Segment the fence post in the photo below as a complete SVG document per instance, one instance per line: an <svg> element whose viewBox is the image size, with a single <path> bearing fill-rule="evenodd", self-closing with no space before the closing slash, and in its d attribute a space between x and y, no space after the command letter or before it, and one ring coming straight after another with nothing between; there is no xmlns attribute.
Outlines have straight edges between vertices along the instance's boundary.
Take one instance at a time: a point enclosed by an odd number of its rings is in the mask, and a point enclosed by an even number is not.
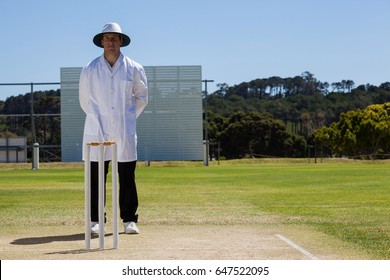
<svg viewBox="0 0 390 280"><path fill-rule="evenodd" d="M38 170L39 168L39 143L34 143L33 148L33 153L32 166L32 170Z"/></svg>

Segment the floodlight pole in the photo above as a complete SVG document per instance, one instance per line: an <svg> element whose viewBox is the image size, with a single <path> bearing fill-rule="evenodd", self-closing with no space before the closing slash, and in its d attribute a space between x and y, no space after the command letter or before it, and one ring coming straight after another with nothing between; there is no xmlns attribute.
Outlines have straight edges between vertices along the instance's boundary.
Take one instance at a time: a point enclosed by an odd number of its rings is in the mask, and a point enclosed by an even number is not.
<svg viewBox="0 0 390 280"><path fill-rule="evenodd" d="M208 166L209 164L209 147L208 130L208 115L207 98L207 94L208 94L207 90L207 86L208 82L214 82L214 80L208 80L206 79L201 81L205 83L205 122L205 140L206 148L204 166Z"/></svg>
<svg viewBox="0 0 390 280"><path fill-rule="evenodd" d="M31 145L33 146L36 141L35 120L34 122L34 103L33 86L33 82L30 83L31 89L30 101L31 105L30 110L31 121L31 125L32 141Z"/></svg>

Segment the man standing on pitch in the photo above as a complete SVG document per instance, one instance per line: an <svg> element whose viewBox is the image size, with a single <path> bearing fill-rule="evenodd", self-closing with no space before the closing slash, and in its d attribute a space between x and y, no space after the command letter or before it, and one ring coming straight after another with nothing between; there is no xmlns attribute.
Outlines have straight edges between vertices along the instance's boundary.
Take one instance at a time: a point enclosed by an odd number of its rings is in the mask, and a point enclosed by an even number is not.
<svg viewBox="0 0 390 280"><path fill-rule="evenodd" d="M79 90L79 98L81 107L86 114L83 141L83 146L87 143L95 141L101 142L106 141L113 141L117 142L119 185L119 198L120 216L123 221L125 234L138 234L139 230L137 226L138 216L137 212L138 200L135 179L135 172L137 157L137 149L136 121L148 102L148 91L146 75L142 66L122 54L120 48L129 45L131 40L126 34L122 33L121 27L116 23L107 23L103 28L102 32L96 35L93 39L95 45L104 49L103 55L93 60L84 67L80 75ZM91 149L91 234L99 234L98 213L98 149ZM112 157L110 149L105 149L104 155L105 181L108 173L109 163Z"/></svg>

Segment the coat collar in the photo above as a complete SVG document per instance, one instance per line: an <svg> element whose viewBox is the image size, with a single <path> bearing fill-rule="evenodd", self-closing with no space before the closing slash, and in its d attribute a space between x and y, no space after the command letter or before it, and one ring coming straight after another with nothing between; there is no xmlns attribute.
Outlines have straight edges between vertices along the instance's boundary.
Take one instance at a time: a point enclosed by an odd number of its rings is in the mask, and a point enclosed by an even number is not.
<svg viewBox="0 0 390 280"><path fill-rule="evenodd" d="M101 67L110 74L112 75L119 70L124 63L124 56L121 52L120 55L115 63L112 68L110 65L106 60L103 53L102 56L101 54L100 61Z"/></svg>

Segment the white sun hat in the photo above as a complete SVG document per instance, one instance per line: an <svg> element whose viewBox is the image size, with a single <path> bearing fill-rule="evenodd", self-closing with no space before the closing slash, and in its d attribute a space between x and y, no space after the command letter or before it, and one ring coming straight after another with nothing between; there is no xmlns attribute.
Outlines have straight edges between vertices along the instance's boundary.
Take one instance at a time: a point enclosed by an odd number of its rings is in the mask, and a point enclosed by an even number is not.
<svg viewBox="0 0 390 280"><path fill-rule="evenodd" d="M101 43L102 36L107 33L113 33L118 34L122 36L122 47L128 46L130 44L131 40L129 36L123 33L119 24L114 22L109 22L104 25L102 32L94 36L93 41L94 44L99 47L103 48L102 44Z"/></svg>

